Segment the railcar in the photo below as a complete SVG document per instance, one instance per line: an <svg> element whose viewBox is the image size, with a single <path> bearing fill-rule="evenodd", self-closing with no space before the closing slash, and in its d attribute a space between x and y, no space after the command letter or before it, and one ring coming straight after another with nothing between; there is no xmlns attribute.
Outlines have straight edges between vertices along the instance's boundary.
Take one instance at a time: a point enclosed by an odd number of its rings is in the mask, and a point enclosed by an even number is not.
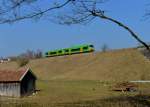
<svg viewBox="0 0 150 107"><path fill-rule="evenodd" d="M75 46L70 48L66 48L57 50L49 51L45 53L45 57L61 56L65 55L78 54L82 53L93 52L95 50L93 45L89 44L91 45L85 45Z"/></svg>

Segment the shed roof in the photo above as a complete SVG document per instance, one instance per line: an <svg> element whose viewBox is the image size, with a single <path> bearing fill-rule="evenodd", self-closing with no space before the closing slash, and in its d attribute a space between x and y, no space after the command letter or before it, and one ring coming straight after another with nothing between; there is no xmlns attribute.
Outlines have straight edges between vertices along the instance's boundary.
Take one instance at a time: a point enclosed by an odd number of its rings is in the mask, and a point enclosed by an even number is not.
<svg viewBox="0 0 150 107"><path fill-rule="evenodd" d="M34 75L36 79L36 77L31 71L29 68L22 68L16 71L10 70L0 70L0 82L20 82L27 73L27 72L31 72L33 75L33 77Z"/></svg>

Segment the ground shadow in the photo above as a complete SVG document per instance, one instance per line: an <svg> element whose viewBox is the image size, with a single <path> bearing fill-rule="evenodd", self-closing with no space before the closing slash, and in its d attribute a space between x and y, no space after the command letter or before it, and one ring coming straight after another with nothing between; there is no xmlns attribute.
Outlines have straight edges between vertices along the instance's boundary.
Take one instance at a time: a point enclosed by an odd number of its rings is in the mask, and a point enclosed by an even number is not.
<svg viewBox="0 0 150 107"><path fill-rule="evenodd" d="M79 102L71 103L58 104L59 107L150 107L150 101L149 103L150 96L142 95L138 95L134 96L121 96L108 98L104 99L100 99L91 101L83 101Z"/></svg>

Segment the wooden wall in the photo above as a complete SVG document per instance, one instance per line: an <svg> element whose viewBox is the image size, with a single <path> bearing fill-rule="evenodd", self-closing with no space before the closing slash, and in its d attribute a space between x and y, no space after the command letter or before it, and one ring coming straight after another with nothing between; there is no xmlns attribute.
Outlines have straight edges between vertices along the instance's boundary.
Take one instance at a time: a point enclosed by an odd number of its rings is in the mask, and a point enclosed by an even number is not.
<svg viewBox="0 0 150 107"><path fill-rule="evenodd" d="M25 95L29 95L33 93L34 91L35 93L36 85L36 77L30 72L28 72L24 77L22 80L23 81L17 82L0 82L0 96L5 96L20 97Z"/></svg>
<svg viewBox="0 0 150 107"><path fill-rule="evenodd" d="M22 96L20 94L20 83L0 83L0 96L7 96L18 97Z"/></svg>

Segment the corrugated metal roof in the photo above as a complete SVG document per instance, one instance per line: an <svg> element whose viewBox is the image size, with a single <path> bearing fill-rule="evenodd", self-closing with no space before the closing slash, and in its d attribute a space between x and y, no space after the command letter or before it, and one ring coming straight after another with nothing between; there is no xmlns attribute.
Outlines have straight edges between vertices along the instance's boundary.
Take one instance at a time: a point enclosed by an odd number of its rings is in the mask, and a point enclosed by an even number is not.
<svg viewBox="0 0 150 107"><path fill-rule="evenodd" d="M8 70L0 70L0 82L20 82L27 72L30 71L29 68L23 68L16 71Z"/></svg>

